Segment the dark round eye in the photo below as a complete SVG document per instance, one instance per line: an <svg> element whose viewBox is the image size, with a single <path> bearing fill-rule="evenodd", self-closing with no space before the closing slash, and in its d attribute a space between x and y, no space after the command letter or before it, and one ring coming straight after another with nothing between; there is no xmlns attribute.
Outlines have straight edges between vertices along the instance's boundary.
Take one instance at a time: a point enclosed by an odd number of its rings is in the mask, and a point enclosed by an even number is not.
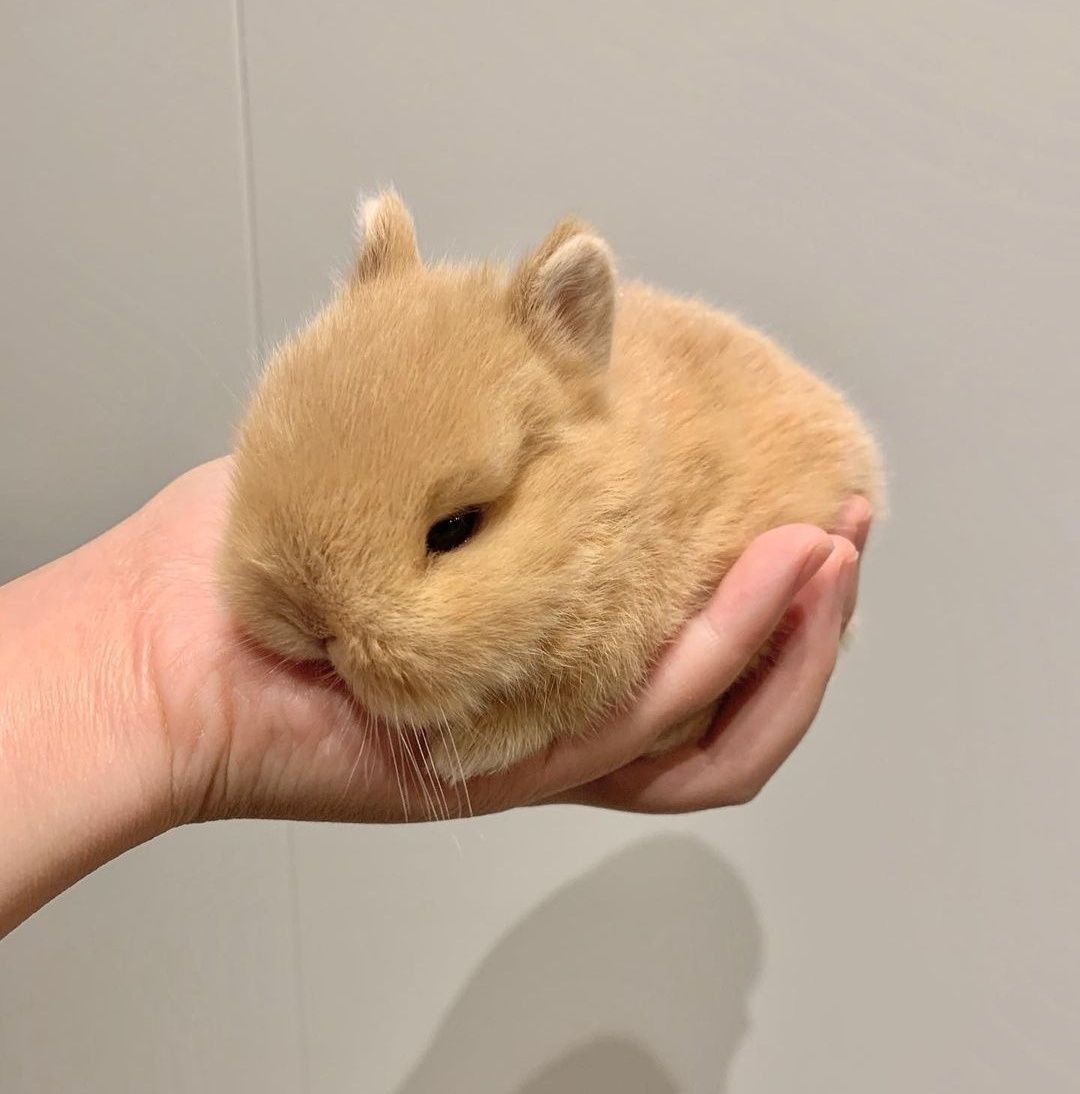
<svg viewBox="0 0 1080 1094"><path fill-rule="evenodd" d="M460 510L432 524L427 533L426 546L430 553L445 553L460 547L473 536L479 527L481 511L478 506Z"/></svg>

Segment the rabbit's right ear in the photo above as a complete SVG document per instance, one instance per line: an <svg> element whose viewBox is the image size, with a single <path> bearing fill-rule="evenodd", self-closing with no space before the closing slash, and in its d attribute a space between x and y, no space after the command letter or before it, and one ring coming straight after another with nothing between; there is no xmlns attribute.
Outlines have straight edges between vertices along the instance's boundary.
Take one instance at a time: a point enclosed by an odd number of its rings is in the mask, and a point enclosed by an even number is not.
<svg viewBox="0 0 1080 1094"><path fill-rule="evenodd" d="M354 282L364 282L387 274L403 272L419 264L420 258L412 219L404 203L395 190L388 189L369 199L359 201L356 215L358 247L353 274Z"/></svg>
<svg viewBox="0 0 1080 1094"><path fill-rule="evenodd" d="M512 277L509 291L511 311L533 336L541 341L562 346L581 358L592 368L604 368L610 356L615 308L615 271L610 251L606 243L581 222L568 218L559 223L537 249L522 262Z"/></svg>

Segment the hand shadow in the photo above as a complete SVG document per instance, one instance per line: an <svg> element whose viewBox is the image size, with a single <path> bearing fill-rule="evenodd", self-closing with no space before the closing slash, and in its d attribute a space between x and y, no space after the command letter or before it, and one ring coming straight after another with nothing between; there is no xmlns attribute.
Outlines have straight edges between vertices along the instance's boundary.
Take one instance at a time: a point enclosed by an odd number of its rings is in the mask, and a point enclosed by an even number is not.
<svg viewBox="0 0 1080 1094"><path fill-rule="evenodd" d="M396 1094L689 1094L724 1091L732 1059L748 1026L748 996L762 964L762 936L750 895L738 875L705 843L687 835L665 835L633 844L550 896L510 930L481 963L449 1011L431 1044Z"/></svg>

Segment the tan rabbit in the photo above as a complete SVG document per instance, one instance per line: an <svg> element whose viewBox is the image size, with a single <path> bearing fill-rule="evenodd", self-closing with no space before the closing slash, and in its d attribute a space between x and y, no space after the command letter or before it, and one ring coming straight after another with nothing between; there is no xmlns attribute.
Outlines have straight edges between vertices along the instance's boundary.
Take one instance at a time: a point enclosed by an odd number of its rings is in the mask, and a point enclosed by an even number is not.
<svg viewBox="0 0 1080 1094"><path fill-rule="evenodd" d="M363 205L356 267L337 297L308 326L275 352L242 422L236 445L234 489L222 557L223 589L238 620L257 640L288 658L329 660L359 701L392 731L424 734L440 774L451 779L502 768L560 738L586 731L640 686L660 647L703 602L753 536L788 521L828 526L850 493L880 502L880 463L872 439L843 399L760 334L705 305L616 280L608 247L583 224L566 219L512 272L492 265L424 266L407 209L392 190Z"/></svg>

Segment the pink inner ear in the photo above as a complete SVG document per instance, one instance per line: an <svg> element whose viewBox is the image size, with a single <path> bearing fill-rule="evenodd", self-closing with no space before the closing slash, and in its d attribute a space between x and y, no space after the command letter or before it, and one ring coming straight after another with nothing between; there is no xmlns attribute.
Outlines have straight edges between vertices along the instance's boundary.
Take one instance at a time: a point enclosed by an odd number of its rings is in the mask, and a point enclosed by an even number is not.
<svg viewBox="0 0 1080 1094"><path fill-rule="evenodd" d="M557 326L561 335L590 358L605 361L609 353L614 315L614 273L609 251L601 240L587 235L578 235L565 242L547 259L536 273L536 289L542 308Z"/></svg>

